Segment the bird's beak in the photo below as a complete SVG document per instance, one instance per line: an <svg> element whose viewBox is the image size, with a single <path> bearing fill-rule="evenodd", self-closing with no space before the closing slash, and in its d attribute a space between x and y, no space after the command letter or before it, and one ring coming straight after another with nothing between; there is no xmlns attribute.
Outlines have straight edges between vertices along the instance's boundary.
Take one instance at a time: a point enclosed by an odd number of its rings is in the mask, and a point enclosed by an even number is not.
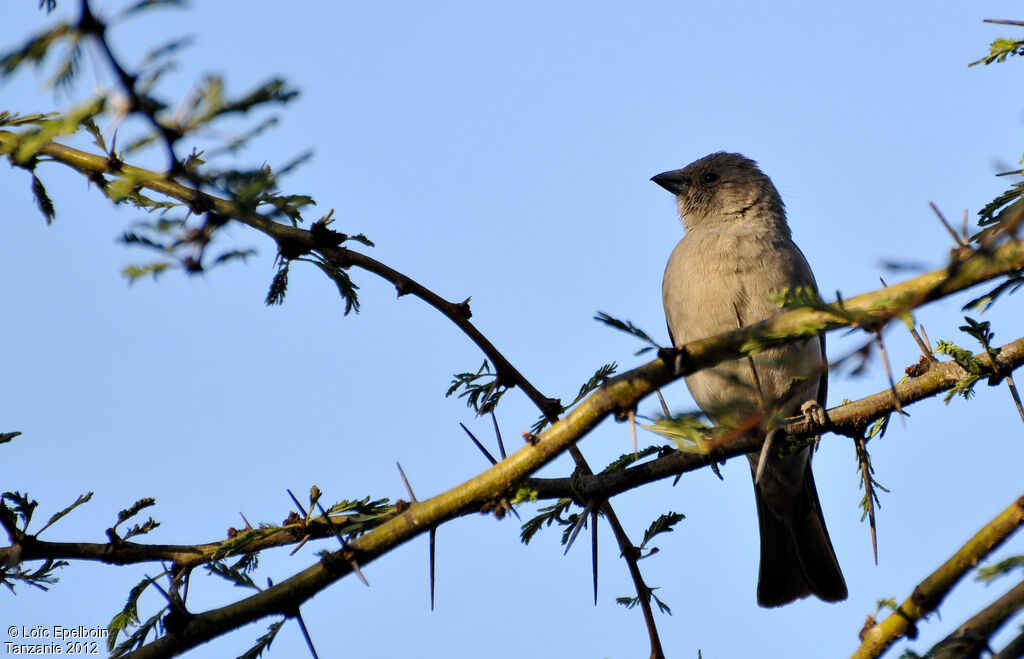
<svg viewBox="0 0 1024 659"><path fill-rule="evenodd" d="M687 188L690 184L689 178L682 174L682 170L673 170L655 175L651 180L670 192L677 195L684 194Z"/></svg>

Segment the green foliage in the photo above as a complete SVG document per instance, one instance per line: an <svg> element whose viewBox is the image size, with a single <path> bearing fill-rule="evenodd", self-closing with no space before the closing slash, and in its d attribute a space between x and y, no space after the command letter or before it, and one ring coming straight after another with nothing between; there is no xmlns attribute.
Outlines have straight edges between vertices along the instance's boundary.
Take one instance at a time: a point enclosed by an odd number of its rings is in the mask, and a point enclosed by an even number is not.
<svg viewBox="0 0 1024 659"><path fill-rule="evenodd" d="M655 592L658 588L650 588L649 591L650 598L653 599L661 612L670 615L672 614L670 607L664 602L658 598ZM640 599L639 596L630 597L619 597L615 599L617 603L624 606L628 609L632 609L640 603Z"/></svg>
<svg viewBox="0 0 1024 659"><path fill-rule="evenodd" d="M26 584L44 591L49 591L48 586L56 583L59 579L55 575L56 570L69 565L68 561L63 560L47 559L39 567L32 571L26 571L19 565L4 568L0 566L0 582L9 589L12 594L16 592L15 587L18 582Z"/></svg>
<svg viewBox="0 0 1024 659"><path fill-rule="evenodd" d="M658 446L649 446L640 450L636 453L631 452L621 455L615 460L607 465L600 473L604 474L622 469L635 462L643 458L662 452L663 448Z"/></svg>
<svg viewBox="0 0 1024 659"><path fill-rule="evenodd" d="M974 386L980 377L981 367L970 351L960 347L950 341L939 340L934 352L947 355L967 371L967 375L957 381L953 388L948 391L943 400L948 404L955 396L959 395L966 399L970 399L974 394Z"/></svg>
<svg viewBox="0 0 1024 659"><path fill-rule="evenodd" d="M271 644L283 625L287 619L283 619L270 624L266 633L258 638L255 645L237 659L257 659L262 655L264 651L269 649Z"/></svg>
<svg viewBox="0 0 1024 659"><path fill-rule="evenodd" d="M394 507L388 498L372 499L368 496L357 500L340 500L325 511L333 520L335 515L346 514L348 515L340 521L335 520L334 525L338 532L345 536L347 540L352 540L371 530L394 515Z"/></svg>
<svg viewBox="0 0 1024 659"><path fill-rule="evenodd" d="M163 261L144 264L130 264L122 267L121 274L128 279L129 283L133 283L139 279L150 276L155 280L165 271L174 267L170 262Z"/></svg>
<svg viewBox="0 0 1024 659"><path fill-rule="evenodd" d="M42 148L57 138L78 132L82 125L100 115L106 108L105 100L96 98L81 104L62 114L34 115L38 117L45 117L32 122L36 127L18 134L11 146L6 146L0 152L10 157L15 164L23 165L35 159Z"/></svg>
<svg viewBox="0 0 1024 659"><path fill-rule="evenodd" d="M77 31L70 23L62 22L55 25L50 29L32 37L20 47L3 55L0 59L0 78L10 77L21 67L26 64L31 64L38 69L50 53L52 48Z"/></svg>
<svg viewBox="0 0 1024 659"><path fill-rule="evenodd" d="M988 311L996 301L1000 297L1004 294L1014 294L1024 283L1024 275L1010 275L1003 281L982 295L971 300L963 306L963 311L970 310L979 311L983 313Z"/></svg>
<svg viewBox="0 0 1024 659"><path fill-rule="evenodd" d="M6 443L12 441L16 437L22 434L20 431L15 431L13 432L8 432L0 433L0 444Z"/></svg>
<svg viewBox="0 0 1024 659"><path fill-rule="evenodd" d="M32 184L31 189L37 206L44 217L48 226L55 218L55 211L53 203L48 194L43 184L34 171L31 176L32 180Z"/></svg>
<svg viewBox="0 0 1024 659"><path fill-rule="evenodd" d="M887 429L891 414L887 414L875 420L865 433L865 436L868 440L877 436L880 438L883 437Z"/></svg>
<svg viewBox="0 0 1024 659"><path fill-rule="evenodd" d="M137 629L121 643L114 646L117 636L111 632L108 638L108 647L111 659L115 659L126 656L130 652L143 646L151 632L158 636L159 634L159 624L166 610L166 606L141 624L137 624Z"/></svg>
<svg viewBox="0 0 1024 659"><path fill-rule="evenodd" d="M238 569L234 566L229 566L221 561L213 560L205 564L208 574L219 576L231 582L237 586L251 588L255 590L260 590L255 584L245 570Z"/></svg>
<svg viewBox="0 0 1024 659"><path fill-rule="evenodd" d="M38 113L23 115L16 112L8 111L0 111L0 127L13 127L25 125L37 124L43 121L51 120L60 115L57 113ZM84 125L92 122L83 122Z"/></svg>
<svg viewBox="0 0 1024 659"><path fill-rule="evenodd" d="M638 356L653 349L661 349L661 346L643 330L635 326L632 322L619 320L603 312L598 312L594 317L594 319L618 330L624 332L633 336L648 344L648 347L643 348L635 352L634 355Z"/></svg>
<svg viewBox="0 0 1024 659"><path fill-rule="evenodd" d="M995 579L1010 573L1018 569L1024 569L1024 556L1017 555L1003 560L993 565L982 567L977 570L976 580L990 582Z"/></svg>
<svg viewBox="0 0 1024 659"><path fill-rule="evenodd" d="M114 526L108 530L108 534L116 534L117 529L120 525L133 517L142 510L155 505L155 499L148 497L137 500L133 505L126 509L119 511L118 515L118 519ZM119 539L126 540L132 537L145 534L159 526L159 523L154 520L151 516L144 523L134 525Z"/></svg>
<svg viewBox="0 0 1024 659"><path fill-rule="evenodd" d="M1002 38L998 38L991 43L989 54L967 65L972 66L979 64L1003 63L1009 56L1018 56L1024 54L1024 40L1013 40Z"/></svg>
<svg viewBox="0 0 1024 659"><path fill-rule="evenodd" d="M576 397L567 404L560 407L559 416L569 410L593 391L603 384L617 369L617 364L614 362L600 366L591 377L580 388ZM542 415L531 427L531 431L534 435L540 433L550 422L546 416Z"/></svg>
<svg viewBox="0 0 1024 659"><path fill-rule="evenodd" d="M1007 218L1008 213L1024 196L1024 181L1013 184L1011 188L998 195L978 212L979 218L978 226L988 228L998 224ZM977 241L983 234L972 235L972 240Z"/></svg>
<svg viewBox="0 0 1024 659"><path fill-rule="evenodd" d="M91 491L83 495L79 495L75 502L59 512L52 515L45 525L34 533L37 537L46 529L65 516L79 506L91 500L93 493Z"/></svg>
<svg viewBox="0 0 1024 659"><path fill-rule="evenodd" d="M246 548L256 544L265 538L278 532L281 527L274 525L260 525L260 528L250 528L240 532L220 544L211 558L216 561L231 555L241 554L245 560L244 565L252 564L254 568L257 561L253 558L245 558L254 552L247 552ZM242 565L236 564L234 569L242 569Z"/></svg>
<svg viewBox="0 0 1024 659"><path fill-rule="evenodd" d="M859 486L865 491L860 504L862 512L861 522L868 518L873 550L876 563L877 563L877 539L876 510L881 508L878 490L889 493L889 490L883 486L875 479L872 461L866 447L866 440L858 437L855 441L856 455L860 480Z"/></svg>
<svg viewBox="0 0 1024 659"><path fill-rule="evenodd" d="M653 521L645 532L638 549L643 550L654 537L662 533L672 532L674 526L685 518L684 514L671 512L663 514ZM658 552L658 548L652 548L643 558Z"/></svg>
<svg viewBox="0 0 1024 659"><path fill-rule="evenodd" d="M707 446L706 439L712 428L705 423L701 413L679 414L671 417L658 416L648 424L638 424L644 428L673 442L679 450L690 453L707 454Z"/></svg>
<svg viewBox="0 0 1024 659"><path fill-rule="evenodd" d="M449 397L461 389L458 397L466 399L467 406L473 409L478 416L493 411L501 397L509 388L501 382L497 374L491 371L490 363L485 359L480 368L475 372L464 372L454 374L450 386L445 395Z"/></svg>
<svg viewBox="0 0 1024 659"><path fill-rule="evenodd" d="M524 488L520 487L517 491L509 503L514 504L528 502L536 502L538 499L538 491L528 488Z"/></svg>
<svg viewBox="0 0 1024 659"><path fill-rule="evenodd" d="M272 280L265 302L267 306L282 304L287 290L290 261L282 259L277 272Z"/></svg>
<svg viewBox="0 0 1024 659"><path fill-rule="evenodd" d="M520 536L523 543L528 544L539 530L544 527L556 523L570 530L576 521L577 516L563 517L573 503L570 498L562 498L551 505L540 508L537 515L523 523Z"/></svg>
<svg viewBox="0 0 1024 659"><path fill-rule="evenodd" d="M23 494L18 491L13 492L4 492L0 497L0 515L5 526L9 528L20 526L20 531L26 532L35 510L39 502L31 499L28 493ZM8 501L12 506L7 506Z"/></svg>
<svg viewBox="0 0 1024 659"><path fill-rule="evenodd" d="M335 266L319 255L314 254L309 258L298 258L298 260L314 264L334 282L345 304L344 315L348 315L353 309L357 314L360 309L358 297L356 292L359 287L355 284L345 270Z"/></svg>
<svg viewBox="0 0 1024 659"><path fill-rule="evenodd" d="M182 8L187 6L185 0L139 0L123 9L119 14L118 19L126 19L144 10L165 7Z"/></svg>
<svg viewBox="0 0 1024 659"><path fill-rule="evenodd" d="M147 577L130 590L126 604L121 611L116 614L108 624L107 630L109 635L107 639L108 650L113 652L119 635L139 623L138 610L138 601L144 591L155 582ZM140 647L151 629L152 624L145 628L145 633L137 640L138 632L124 643L131 643L131 645L122 644L121 653L114 656L120 656L126 652L128 647ZM154 622L159 619L161 611L147 622Z"/></svg>
<svg viewBox="0 0 1024 659"><path fill-rule="evenodd" d="M944 402L948 403L957 394L969 400L974 394L974 387L981 376L982 370L982 365L969 350L960 347L950 341L940 340L935 351L949 356L967 372L944 397ZM978 341L991 358L995 358L999 353L990 346L995 334L990 329L989 321L979 322L965 315L965 325L959 327L959 329Z"/></svg>

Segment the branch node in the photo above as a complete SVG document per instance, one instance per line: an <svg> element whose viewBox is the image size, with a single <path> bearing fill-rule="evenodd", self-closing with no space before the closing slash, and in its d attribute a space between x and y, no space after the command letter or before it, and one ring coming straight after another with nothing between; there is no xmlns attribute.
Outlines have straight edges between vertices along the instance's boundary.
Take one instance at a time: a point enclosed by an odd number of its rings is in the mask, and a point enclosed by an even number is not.
<svg viewBox="0 0 1024 659"><path fill-rule="evenodd" d="M468 297L464 300L454 305L457 313L460 317L466 320L471 319L472 315L469 302L470 302L471 297Z"/></svg>
<svg viewBox="0 0 1024 659"><path fill-rule="evenodd" d="M278 251L281 257L286 260L292 260L310 252L310 248L305 245L300 241L294 239L281 237L277 239Z"/></svg>
<svg viewBox="0 0 1024 659"><path fill-rule="evenodd" d="M310 233L314 242L318 247L337 247L349 237L346 234L330 229L327 222L326 217L314 222L310 228Z"/></svg>

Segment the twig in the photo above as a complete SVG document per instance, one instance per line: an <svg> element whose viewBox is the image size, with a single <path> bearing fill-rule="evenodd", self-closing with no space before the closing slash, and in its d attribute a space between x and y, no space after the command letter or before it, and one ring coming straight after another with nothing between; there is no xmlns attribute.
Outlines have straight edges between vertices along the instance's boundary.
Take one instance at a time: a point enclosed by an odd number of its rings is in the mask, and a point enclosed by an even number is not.
<svg viewBox="0 0 1024 659"><path fill-rule="evenodd" d="M341 544L343 552L353 554L350 544L344 539L343 535L330 518L318 500L316 504L322 515L322 519L325 521ZM368 581L363 574L358 563L352 555L346 559L352 570L363 584L369 588Z"/></svg>
<svg viewBox="0 0 1024 659"><path fill-rule="evenodd" d="M864 498L864 508L868 517L875 565L878 563L877 540L875 510L875 496L871 462L866 447L866 440L863 435L854 440L856 449L856 453L861 473L861 483L865 493Z"/></svg>
<svg viewBox="0 0 1024 659"><path fill-rule="evenodd" d="M578 475L573 482L566 478L528 478L521 485L534 491L539 498L582 497L611 497L644 484L706 467L714 459L724 459L746 454L760 448L760 441L748 433L736 433L730 440L718 447L713 455L675 451L657 459L593 477ZM855 439L874 421L894 412L896 408L890 388L874 394L830 409L827 413L830 423L829 431ZM968 373L958 363L950 361L937 363L926 373L896 385L896 395L902 408L951 389ZM1024 337L997 348L998 372L1005 373L1024 365ZM814 436L821 431L803 418L797 418L778 430L785 435L804 440ZM974 355L983 368L982 377L996 374L985 351Z"/></svg>
<svg viewBox="0 0 1024 659"><path fill-rule="evenodd" d="M879 347L880 353L890 386L890 391L895 410L905 427L906 422L904 417L905 413L903 412L899 397L896 392L896 384L882 337L881 330L875 332L876 341Z"/></svg>
<svg viewBox="0 0 1024 659"><path fill-rule="evenodd" d="M931 659L961 659L965 657L979 657L983 651L988 650L990 638L1015 614L1024 606L1024 582L1021 582L991 604L972 617L934 646L926 655Z"/></svg>
<svg viewBox="0 0 1024 659"><path fill-rule="evenodd" d="M913 632L916 621L935 610L943 599L968 571L1009 537L1024 521L1024 495L1016 500L983 528L940 567L917 586L910 597L898 606L897 610L882 621L865 630L862 634L862 643L851 659L866 659L878 657L900 637Z"/></svg>
<svg viewBox="0 0 1024 659"><path fill-rule="evenodd" d="M599 511L604 515L613 531L622 557L626 562L637 593L638 599L648 632L652 659L665 659L650 602L650 590L646 585L638 566L638 553L625 532L614 510L607 499L603 499ZM573 443L568 449L576 464L579 477L593 477L593 473L579 448ZM594 586L595 592L597 587L597 571L595 566L594 573Z"/></svg>

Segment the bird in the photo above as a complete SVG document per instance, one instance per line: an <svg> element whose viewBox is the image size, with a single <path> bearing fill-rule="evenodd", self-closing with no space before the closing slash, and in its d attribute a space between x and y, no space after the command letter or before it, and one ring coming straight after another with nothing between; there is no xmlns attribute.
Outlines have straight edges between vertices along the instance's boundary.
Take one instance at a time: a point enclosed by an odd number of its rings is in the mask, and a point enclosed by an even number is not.
<svg viewBox="0 0 1024 659"><path fill-rule="evenodd" d="M782 312L781 305L769 296L802 287L817 293L817 286L808 262L793 240L780 194L756 162L738 153L716 152L679 169L655 175L651 180L675 195L685 233L670 255L663 279L663 300L670 338L675 347L762 321ZM789 416L801 411L823 424L828 375L824 334L809 339L760 352L750 358L731 360L685 376L686 385L698 406L716 426L728 426L765 437L763 458L756 452L748 454L754 487L760 535L760 555L757 600L761 608L779 607L812 594L825 602L844 601L849 593L826 527L811 469L812 446L807 445L787 457L772 442L770 429L748 422L777 412Z"/></svg>

